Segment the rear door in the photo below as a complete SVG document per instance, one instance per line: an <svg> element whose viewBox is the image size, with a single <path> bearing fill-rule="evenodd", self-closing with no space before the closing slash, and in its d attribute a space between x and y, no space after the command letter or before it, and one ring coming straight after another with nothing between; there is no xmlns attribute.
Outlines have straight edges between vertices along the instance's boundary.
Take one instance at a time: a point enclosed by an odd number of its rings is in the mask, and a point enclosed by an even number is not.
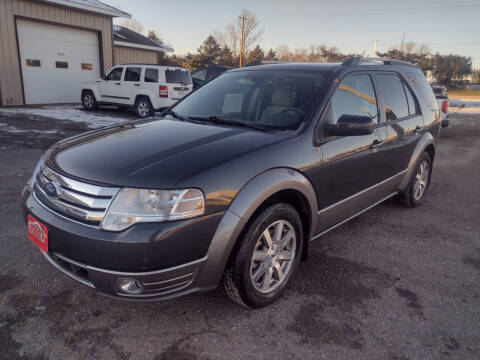
<svg viewBox="0 0 480 360"><path fill-rule="evenodd" d="M133 105L135 98L137 92L140 87L141 83L140 84L141 79L142 67L128 66L125 69L125 74L122 83L121 87L122 93L122 99L119 100L125 104L129 104Z"/></svg>
<svg viewBox="0 0 480 360"><path fill-rule="evenodd" d="M416 144L420 137L423 129L423 120L417 100L412 91L400 75L396 73L376 72L375 79L379 94L379 98L381 106L381 120L385 126L387 134L384 145L385 160L384 165L390 176L395 176L407 170L407 168Z"/></svg>
<svg viewBox="0 0 480 360"><path fill-rule="evenodd" d="M166 84L168 88L168 98L172 100L179 100L182 98L192 90L192 80L190 74L187 70L183 69L175 68L165 68L165 76Z"/></svg>
<svg viewBox="0 0 480 360"><path fill-rule="evenodd" d="M113 68L105 78L105 80L101 81L98 86L100 93L101 97L101 101L106 102L118 103L122 101L123 95L121 86L121 82L123 73L123 66L118 66Z"/></svg>

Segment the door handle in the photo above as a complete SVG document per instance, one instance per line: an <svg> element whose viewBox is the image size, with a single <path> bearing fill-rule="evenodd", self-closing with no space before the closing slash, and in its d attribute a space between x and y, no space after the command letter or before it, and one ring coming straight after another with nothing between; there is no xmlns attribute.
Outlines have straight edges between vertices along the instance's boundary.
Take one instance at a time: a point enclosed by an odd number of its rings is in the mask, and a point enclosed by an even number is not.
<svg viewBox="0 0 480 360"><path fill-rule="evenodd" d="M120 82L116 82L115 85L121 85L121 83Z"/></svg>
<svg viewBox="0 0 480 360"><path fill-rule="evenodd" d="M375 139L370 146L370 149L374 149L379 147L384 144L384 140L381 140Z"/></svg>
<svg viewBox="0 0 480 360"><path fill-rule="evenodd" d="M415 128L414 133L418 133L423 129L421 127L417 125Z"/></svg>

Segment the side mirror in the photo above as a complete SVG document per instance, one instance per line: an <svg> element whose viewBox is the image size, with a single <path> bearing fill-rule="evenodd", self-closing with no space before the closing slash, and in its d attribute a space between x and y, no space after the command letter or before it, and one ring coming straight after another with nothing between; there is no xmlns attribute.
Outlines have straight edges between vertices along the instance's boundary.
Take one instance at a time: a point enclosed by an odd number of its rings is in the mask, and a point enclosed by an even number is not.
<svg viewBox="0 0 480 360"><path fill-rule="evenodd" d="M338 120L337 124L325 124L324 128L327 134L331 136L355 136L372 134L374 130L375 122L370 117L366 116L353 115L349 114L344 114Z"/></svg>

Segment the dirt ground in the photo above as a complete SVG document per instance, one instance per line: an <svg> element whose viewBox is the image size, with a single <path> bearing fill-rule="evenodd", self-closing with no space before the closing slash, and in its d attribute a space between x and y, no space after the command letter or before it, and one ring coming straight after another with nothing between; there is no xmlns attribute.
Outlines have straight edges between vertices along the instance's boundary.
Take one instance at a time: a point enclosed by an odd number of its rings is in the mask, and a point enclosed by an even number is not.
<svg viewBox="0 0 480 360"><path fill-rule="evenodd" d="M247 359L477 359L480 351L480 115L454 115L449 128L443 130L434 167L433 180L423 204L416 209L406 209L391 200L373 209L312 243L309 259L302 263L292 285L278 303L260 310L248 311L233 304L218 291L193 295L165 302L147 303L129 303L103 297L54 269L27 239L19 204L20 192L29 177L39 157L49 145L61 138L86 130L84 125L28 116L0 116L0 161L0 359ZM27 131L9 132L7 128Z"/></svg>

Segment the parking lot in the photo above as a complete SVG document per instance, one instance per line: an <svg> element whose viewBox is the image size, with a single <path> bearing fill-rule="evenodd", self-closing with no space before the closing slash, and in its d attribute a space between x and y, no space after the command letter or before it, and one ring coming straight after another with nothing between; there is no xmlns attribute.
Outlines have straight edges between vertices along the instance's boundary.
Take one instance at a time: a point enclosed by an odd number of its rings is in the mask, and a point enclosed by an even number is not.
<svg viewBox="0 0 480 360"><path fill-rule="evenodd" d="M272 306L260 310L248 311L233 304L218 291L154 303L130 303L103 297L55 270L27 239L19 204L20 192L30 175L39 157L49 145L62 138L85 130L93 124L61 121L61 115L53 119L33 113L29 115L0 113L0 284L0 359L334 359L479 359L480 348L480 113L450 114L452 127L443 130L434 167L433 181L423 204L416 209L406 209L391 199L312 243L309 259L302 263L293 284L282 299ZM111 109L99 116L131 118Z"/></svg>

